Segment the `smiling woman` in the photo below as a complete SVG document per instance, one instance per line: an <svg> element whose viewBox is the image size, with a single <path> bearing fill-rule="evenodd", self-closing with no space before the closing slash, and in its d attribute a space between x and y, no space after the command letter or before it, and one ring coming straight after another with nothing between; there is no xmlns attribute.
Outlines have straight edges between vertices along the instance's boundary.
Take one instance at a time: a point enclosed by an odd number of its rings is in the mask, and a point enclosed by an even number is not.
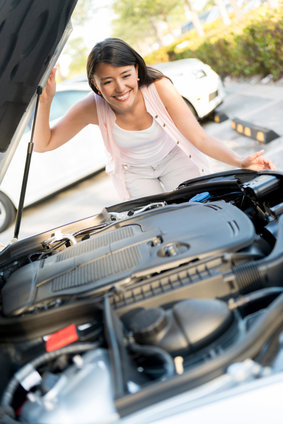
<svg viewBox="0 0 283 424"><path fill-rule="evenodd" d="M108 161L106 170L111 177L118 192L123 200L170 191L186 180L208 174L211 170L208 156L236 167L256 170L265 169L276 169L271 161L262 156L263 150L244 158L229 149L218 140L205 133L168 77L158 70L147 67L142 57L126 43L120 39L110 38L96 44L90 53L87 65L88 82L94 92L71 108L65 116L50 130L49 117L51 103L56 91L55 76L55 68L52 72L41 97L34 141L36 151L41 152L52 150L67 142L86 126L92 124L99 126L108 155Z"/></svg>

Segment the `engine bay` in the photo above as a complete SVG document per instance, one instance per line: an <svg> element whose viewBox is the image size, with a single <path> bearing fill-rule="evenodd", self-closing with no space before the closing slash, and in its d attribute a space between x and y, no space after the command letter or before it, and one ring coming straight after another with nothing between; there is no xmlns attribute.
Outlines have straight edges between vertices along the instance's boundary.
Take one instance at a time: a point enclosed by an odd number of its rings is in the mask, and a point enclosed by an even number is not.
<svg viewBox="0 0 283 424"><path fill-rule="evenodd" d="M228 374L231 378L231 385L236 384L233 366L241 362L250 370L247 379L264 378L280 369L282 354L279 339L283 325L283 282L281 276L283 268L283 174L274 172L239 171L221 173L185 182L175 191L119 204L105 209L91 220L83 220L7 247L2 253L1 278L0 359L2 408L3 422L50 423L91 423L114 422L144 408Z"/></svg>

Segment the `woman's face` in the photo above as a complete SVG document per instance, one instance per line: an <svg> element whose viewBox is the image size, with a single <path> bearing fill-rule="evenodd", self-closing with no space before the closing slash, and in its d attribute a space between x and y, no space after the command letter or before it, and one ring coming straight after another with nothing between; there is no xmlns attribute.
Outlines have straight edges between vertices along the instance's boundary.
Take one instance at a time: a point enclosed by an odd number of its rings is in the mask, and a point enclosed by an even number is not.
<svg viewBox="0 0 283 424"><path fill-rule="evenodd" d="M138 66L131 65L120 67L115 67L109 64L104 63L100 63L96 68L93 81L92 81L96 88L102 93L103 97L111 106L115 110L125 110L133 105L138 91Z"/></svg>

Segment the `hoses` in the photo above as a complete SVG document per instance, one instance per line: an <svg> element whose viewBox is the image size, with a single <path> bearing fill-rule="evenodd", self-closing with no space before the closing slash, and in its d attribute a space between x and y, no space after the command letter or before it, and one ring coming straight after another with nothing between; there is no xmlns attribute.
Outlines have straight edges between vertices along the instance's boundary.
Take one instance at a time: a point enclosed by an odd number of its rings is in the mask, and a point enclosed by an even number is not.
<svg viewBox="0 0 283 424"><path fill-rule="evenodd" d="M278 235L276 243L271 253L264 259L254 262L249 262L233 267L232 270L231 277L234 277L241 294L245 294L269 287L279 286L283 286L283 243L283 216L281 215L278 222Z"/></svg>
<svg viewBox="0 0 283 424"><path fill-rule="evenodd" d="M283 287L271 287L259 290L258 290L245 296L243 296L237 299L231 299L229 302L228 306L230 310L234 310L247 304L254 301L265 298L266 296L273 295L278 295L283 292Z"/></svg>
<svg viewBox="0 0 283 424"><path fill-rule="evenodd" d="M158 347L149 345L141 345L134 342L130 342L128 346L130 351L134 352L132 353L137 353L146 357L153 356L157 357L159 360L160 358L163 363L163 364L165 371L164 375L162 376L160 380L164 381L171 377L175 374L175 367L173 359L169 353L168 353L164 350Z"/></svg>
<svg viewBox="0 0 283 424"><path fill-rule="evenodd" d="M14 394L20 383L16 376L20 374L20 373L24 374L24 369L35 369L51 360L53 360L64 354L76 354L88 351L97 348L101 346L102 342L97 342L93 343L85 343L70 345L54 351L45 353L31 361L23 367L13 376L4 392L1 403L2 407L6 407L11 405L13 398Z"/></svg>

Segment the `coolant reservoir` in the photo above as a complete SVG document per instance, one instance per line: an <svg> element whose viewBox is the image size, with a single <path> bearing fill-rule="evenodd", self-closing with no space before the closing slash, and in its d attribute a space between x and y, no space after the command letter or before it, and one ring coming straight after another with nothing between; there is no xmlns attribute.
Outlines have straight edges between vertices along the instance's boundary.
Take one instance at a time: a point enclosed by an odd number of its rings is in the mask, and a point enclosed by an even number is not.
<svg viewBox="0 0 283 424"><path fill-rule="evenodd" d="M131 320L130 327L134 334L135 339L138 343L148 345L154 345L162 348L173 355L187 355L191 353L196 352L214 341L223 334L229 328L233 321L233 315L226 303L220 300L212 299L187 299L177 303L171 309L165 310L161 307L146 309L138 312Z"/></svg>

